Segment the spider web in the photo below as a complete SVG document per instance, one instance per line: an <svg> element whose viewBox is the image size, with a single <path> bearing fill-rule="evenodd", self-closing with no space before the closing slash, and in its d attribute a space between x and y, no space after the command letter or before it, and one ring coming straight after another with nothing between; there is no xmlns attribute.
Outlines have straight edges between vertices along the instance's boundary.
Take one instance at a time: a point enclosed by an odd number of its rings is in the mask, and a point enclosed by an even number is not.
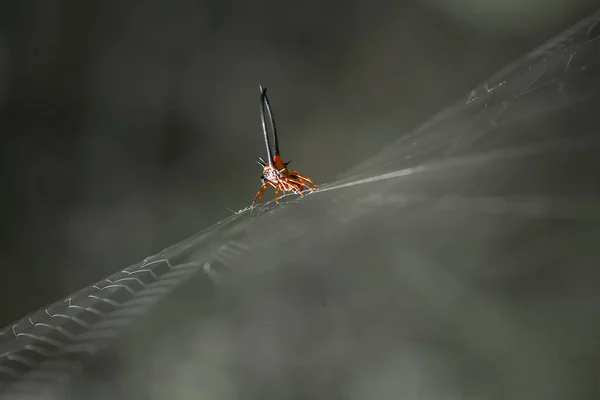
<svg viewBox="0 0 600 400"><path fill-rule="evenodd" d="M206 230L6 327L0 334L0 393L6 398L186 398L288 398L391 398L399 393L408 398L576 398L600 391L595 380L588 379L598 363L592 358L600 331L600 319L594 305L600 300L597 290L600 228L599 155L600 14L594 14L495 75L436 116L342 176L302 199L288 194L281 201L239 211Z"/></svg>

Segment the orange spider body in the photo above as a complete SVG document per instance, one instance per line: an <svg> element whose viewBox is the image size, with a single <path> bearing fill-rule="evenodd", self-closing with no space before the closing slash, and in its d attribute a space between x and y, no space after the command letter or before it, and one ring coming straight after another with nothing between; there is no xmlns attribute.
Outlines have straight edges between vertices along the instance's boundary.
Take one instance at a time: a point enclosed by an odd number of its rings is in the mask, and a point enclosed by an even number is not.
<svg viewBox="0 0 600 400"><path fill-rule="evenodd" d="M262 198L263 193L269 185L275 188L275 199L278 203L279 191L287 192L291 191L304 196L303 190L308 188L311 192L319 187L307 176L301 174L297 171L288 169L288 163L284 163L280 156L275 156L273 160L273 167L268 164L265 165L261 179L263 183L256 195L252 204L259 202Z"/></svg>
<svg viewBox="0 0 600 400"><path fill-rule="evenodd" d="M266 88L260 87L261 91L261 116L268 158L268 162L261 159L257 162L263 167L263 173L261 177L262 184L257 193L252 203L252 206L261 200L264 192L269 185L275 188L275 199L278 203L279 195L279 191L288 192L293 192L304 196L303 190L308 188L311 192L319 187L308 177L288 168L289 161L284 163L279 152L278 139L274 120L266 94ZM275 151L273 156L272 154L264 114L265 106L269 114L274 140L274 145Z"/></svg>

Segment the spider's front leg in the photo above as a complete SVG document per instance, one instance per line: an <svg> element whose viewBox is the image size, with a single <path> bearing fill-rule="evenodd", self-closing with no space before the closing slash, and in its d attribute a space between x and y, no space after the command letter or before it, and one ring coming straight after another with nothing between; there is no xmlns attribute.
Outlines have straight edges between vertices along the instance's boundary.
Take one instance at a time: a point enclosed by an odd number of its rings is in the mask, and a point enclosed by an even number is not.
<svg viewBox="0 0 600 400"><path fill-rule="evenodd" d="M304 183L298 180L294 179L292 178L294 177L289 177L287 180L287 184L289 188L288 190L292 191L299 195L304 196L303 192L303 188L302 186Z"/></svg>
<svg viewBox="0 0 600 400"><path fill-rule="evenodd" d="M253 207L256 202L260 202L262 198L263 194L264 190L265 191L269 184L269 182L268 180L264 180L263 184L262 184L257 193L252 203L252 205Z"/></svg>
<svg viewBox="0 0 600 400"><path fill-rule="evenodd" d="M308 182L313 185L314 188L312 188L307 185L303 183L301 183L312 191L316 189L318 189L318 187L312 180L312 179L307 176L304 175L295 170L294 170L290 172L292 175L302 179Z"/></svg>
<svg viewBox="0 0 600 400"><path fill-rule="evenodd" d="M304 194L302 193L304 189L305 188L306 188L312 191L313 189L306 182L302 181L299 177L293 176L289 178L290 184L291 185L293 185L295 191L299 193L300 194Z"/></svg>
<svg viewBox="0 0 600 400"><path fill-rule="evenodd" d="M276 203L278 203L279 195L279 185L276 185L275 188L275 199Z"/></svg>

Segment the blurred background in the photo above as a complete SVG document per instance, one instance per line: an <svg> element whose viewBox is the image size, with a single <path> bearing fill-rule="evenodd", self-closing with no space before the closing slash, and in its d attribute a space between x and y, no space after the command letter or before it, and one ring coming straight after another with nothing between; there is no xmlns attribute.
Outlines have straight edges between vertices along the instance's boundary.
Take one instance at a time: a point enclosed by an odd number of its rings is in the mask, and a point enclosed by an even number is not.
<svg viewBox="0 0 600 400"><path fill-rule="evenodd" d="M260 184L261 169L254 161L265 154L259 119L259 83L267 86L278 125L283 156L318 183L335 181L337 175L402 136L503 67L595 10L599 2L588 0L516 1L470 0L373 1L283 1L194 0L151 1L3 0L0 6L0 205L0 265L4 275L0 292L0 324L5 324L192 234L249 205Z"/></svg>

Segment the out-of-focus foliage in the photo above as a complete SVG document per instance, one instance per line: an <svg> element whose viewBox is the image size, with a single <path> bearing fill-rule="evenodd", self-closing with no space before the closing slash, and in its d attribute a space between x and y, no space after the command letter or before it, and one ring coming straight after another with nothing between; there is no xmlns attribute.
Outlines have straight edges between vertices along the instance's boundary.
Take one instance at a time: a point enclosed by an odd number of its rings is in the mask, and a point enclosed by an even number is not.
<svg viewBox="0 0 600 400"><path fill-rule="evenodd" d="M437 0L426 0L431 6L451 15L463 23L479 30L493 32L500 35L512 35L516 32L524 33L529 32L534 32L540 28L557 23L573 12L577 7L593 7L598 4L595 0L529 0L525 1L515 0L457 0L453 1Z"/></svg>

